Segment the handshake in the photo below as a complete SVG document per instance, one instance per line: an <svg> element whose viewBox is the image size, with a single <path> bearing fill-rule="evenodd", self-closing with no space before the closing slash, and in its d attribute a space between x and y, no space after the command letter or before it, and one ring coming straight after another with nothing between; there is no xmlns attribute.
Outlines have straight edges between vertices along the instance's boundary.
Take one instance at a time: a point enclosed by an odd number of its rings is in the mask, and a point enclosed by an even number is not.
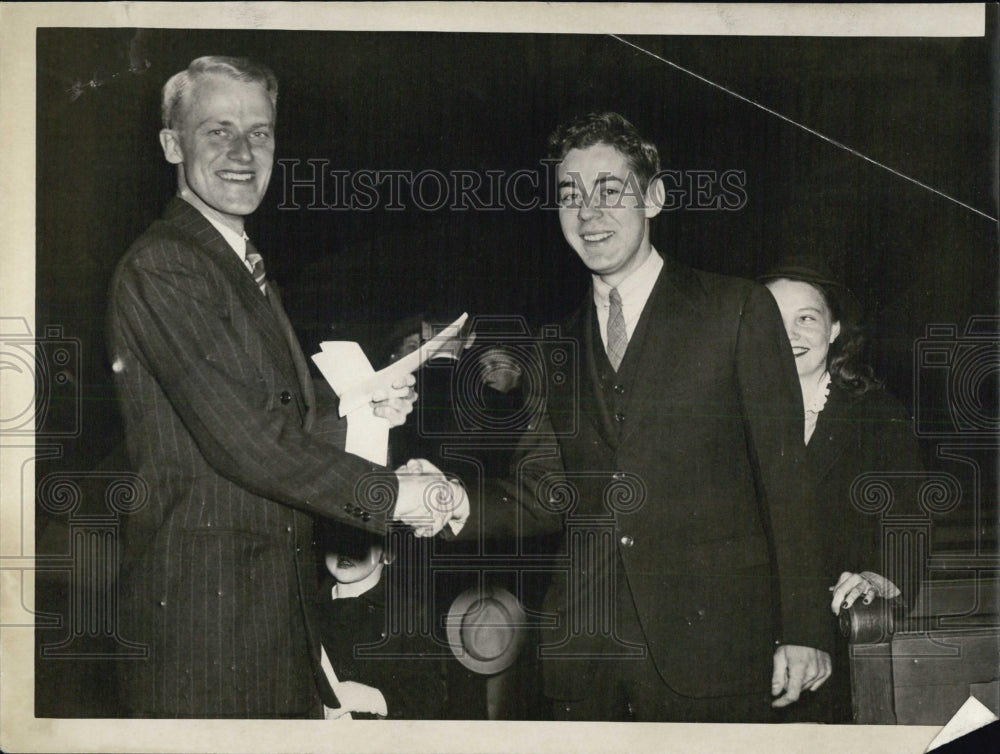
<svg viewBox="0 0 1000 754"><path fill-rule="evenodd" d="M435 537L447 524L454 535L459 533L470 515L470 503L466 490L460 481L446 477L436 466L424 459L412 459L395 471L400 487L392 518L410 525L418 537Z"/></svg>

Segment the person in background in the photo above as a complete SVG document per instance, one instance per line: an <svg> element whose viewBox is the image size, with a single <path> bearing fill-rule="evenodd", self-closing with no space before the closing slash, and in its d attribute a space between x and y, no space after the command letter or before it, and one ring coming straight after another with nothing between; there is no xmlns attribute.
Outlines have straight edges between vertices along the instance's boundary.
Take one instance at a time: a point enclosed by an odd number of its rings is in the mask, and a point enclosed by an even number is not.
<svg viewBox="0 0 1000 754"><path fill-rule="evenodd" d="M471 468L467 459L450 457L449 450L462 443L463 432L457 413L464 401L455 395L460 360L465 358L466 346L472 339L465 333L461 333L418 369L415 375L420 405L408 422L391 430L389 445L393 465L403 464L411 458L425 459L443 472L468 479ZM474 560L477 549L470 544L440 541L434 544L437 551L447 553L451 559L450 566L432 571L434 630L445 647L444 620L454 599L467 588L478 583L476 573L454 569L456 558L467 555ZM487 719L486 678L470 670L449 655L443 661L447 693L446 709L449 719ZM404 318L396 323L387 339L386 365L416 350L446 324L445 319L422 314Z"/></svg>
<svg viewBox="0 0 1000 754"><path fill-rule="evenodd" d="M888 552L881 545L891 525L885 514L899 516L908 508L916 510L917 488L922 464L910 417L901 404L885 391L869 367L861 361L864 342L859 303L820 256L806 254L787 257L760 277L778 304L794 356L805 408L804 442L806 450L808 480L815 493L815 518L826 535L825 569L834 583L830 608L835 616L861 598L867 604L878 597L912 604L917 588L914 569L896 553ZM844 723L852 721L847 639L838 636L833 657L834 679L799 707L788 710L787 719ZM879 514L859 508L860 492L855 486L861 476L888 472L884 480L894 487L897 509ZM831 632L836 633L836 621L831 621Z"/></svg>
<svg viewBox="0 0 1000 754"><path fill-rule="evenodd" d="M482 478L503 477L516 472L511 466L520 437L529 427L535 409L527 392L536 386L526 385L525 374L539 374L538 355L531 346L497 332L504 325L502 321L477 323L476 333L483 337L465 357L475 363L469 367L469 382L473 384L464 397L467 403L467 425L475 430L467 433L463 456L477 460ZM486 678L486 706L488 719L549 720L548 704L542 692L541 671L538 655L539 631L537 619L552 574L541 570L514 570L525 561L551 555L557 548L560 534L521 537L518 542L494 543L489 548L506 552L512 571L487 575L486 584L504 588L516 596L527 615L524 640L513 665Z"/></svg>
<svg viewBox="0 0 1000 754"><path fill-rule="evenodd" d="M518 435L525 427L530 417L530 407L526 407L523 380L528 358L525 354L511 346L499 342L488 344L476 353L477 366L479 371L479 392L477 397L480 402L482 425L503 433L508 440L516 441ZM484 464L484 474L488 477L499 476L507 473L513 447L509 448L496 448L491 452L484 451L476 455Z"/></svg>
<svg viewBox="0 0 1000 754"><path fill-rule="evenodd" d="M394 549L386 544L387 537L323 521L317 528L317 543L326 571L313 606L315 619L323 649L322 666L340 703L337 708L325 707L325 718L443 719L445 692L438 659L442 652L429 636L418 631L404 631L404 622L412 619L417 626L425 622L413 611L423 608L406 587L407 577L389 578L392 567L406 568L408 564L393 565ZM401 531L396 536L410 536Z"/></svg>
<svg viewBox="0 0 1000 754"><path fill-rule="evenodd" d="M382 368L417 350L423 341L423 330L424 324L422 315L416 315L399 321L395 324L386 339L387 347L376 368Z"/></svg>

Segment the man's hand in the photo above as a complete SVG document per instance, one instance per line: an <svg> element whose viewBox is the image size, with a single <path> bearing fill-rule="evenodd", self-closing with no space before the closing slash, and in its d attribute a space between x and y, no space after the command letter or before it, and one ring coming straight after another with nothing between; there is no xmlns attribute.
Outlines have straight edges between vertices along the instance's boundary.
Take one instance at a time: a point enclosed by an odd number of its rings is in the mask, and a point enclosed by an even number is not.
<svg viewBox="0 0 1000 754"><path fill-rule="evenodd" d="M779 708L787 706L798 700L803 689L815 691L828 679L832 672L831 658L827 652L809 647L790 645L780 645L774 655L772 681L771 688L772 696L779 697L772 702L772 707Z"/></svg>
<svg viewBox="0 0 1000 754"><path fill-rule="evenodd" d="M411 388L416 384L414 374L408 374L405 378L393 383L390 390L376 390L372 395L370 403L374 415L388 420L394 426L402 425L405 421L408 414L412 412L417 393Z"/></svg>
<svg viewBox="0 0 1000 754"><path fill-rule="evenodd" d="M384 696L377 688L353 681L345 681L332 684L334 692L341 703L341 707L333 709L327 708L326 719L339 719L353 712L379 715L385 718L388 714L387 706Z"/></svg>
<svg viewBox="0 0 1000 754"><path fill-rule="evenodd" d="M833 594L831 604L832 612L837 615L841 609L849 609L859 596L864 595L863 604L870 604L876 596L891 599L899 595L900 591L890 580L876 573L865 571L860 573L842 572L836 585L830 588Z"/></svg>
<svg viewBox="0 0 1000 754"><path fill-rule="evenodd" d="M412 459L395 471L399 482L399 494L393 517L413 527L417 537L434 536L449 523L454 533L459 531L469 516L470 506L466 491L459 481L448 479L436 466L424 459Z"/></svg>

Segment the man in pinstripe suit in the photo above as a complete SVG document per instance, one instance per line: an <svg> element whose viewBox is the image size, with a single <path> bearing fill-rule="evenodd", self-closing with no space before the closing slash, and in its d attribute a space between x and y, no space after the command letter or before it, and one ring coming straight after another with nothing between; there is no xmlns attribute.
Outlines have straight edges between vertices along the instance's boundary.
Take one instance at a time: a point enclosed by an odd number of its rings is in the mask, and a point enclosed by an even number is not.
<svg viewBox="0 0 1000 754"><path fill-rule="evenodd" d="M244 217L256 210L268 185L273 159L277 85L272 72L243 59L201 57L164 85L161 143L167 161L177 165L178 193L164 213L126 253L113 279L109 312L109 344L130 459L150 489L148 504L125 520L120 584L122 635L148 645L148 658L122 661L122 699L135 715L162 717L321 717L321 700L337 705L317 676L319 651L304 615L304 601L314 593L315 565L311 544L314 515L327 516L377 533L384 530L388 518L417 521L427 477L388 474L344 450L337 415L318 411L307 365L274 287L268 285L243 227ZM399 425L413 406L412 376L388 393L373 395L374 412ZM365 496L358 486L375 471L389 491Z"/></svg>

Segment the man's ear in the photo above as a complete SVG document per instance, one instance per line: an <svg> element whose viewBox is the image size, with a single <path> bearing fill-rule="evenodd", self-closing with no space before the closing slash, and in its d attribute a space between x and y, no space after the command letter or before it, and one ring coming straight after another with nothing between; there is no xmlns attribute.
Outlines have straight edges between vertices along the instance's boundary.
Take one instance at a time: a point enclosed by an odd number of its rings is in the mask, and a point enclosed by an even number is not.
<svg viewBox="0 0 1000 754"><path fill-rule="evenodd" d="M165 158L169 163L176 164L182 163L184 159L179 137L176 131L172 129L162 129L159 134L159 140L164 153Z"/></svg>
<svg viewBox="0 0 1000 754"><path fill-rule="evenodd" d="M661 178L658 176L651 180L646 192L645 215L647 219L651 219L660 213L665 204L665 188Z"/></svg>
<svg viewBox="0 0 1000 754"><path fill-rule="evenodd" d="M395 559L395 554L389 550L384 550L381 558L382 562L386 565L390 565Z"/></svg>

